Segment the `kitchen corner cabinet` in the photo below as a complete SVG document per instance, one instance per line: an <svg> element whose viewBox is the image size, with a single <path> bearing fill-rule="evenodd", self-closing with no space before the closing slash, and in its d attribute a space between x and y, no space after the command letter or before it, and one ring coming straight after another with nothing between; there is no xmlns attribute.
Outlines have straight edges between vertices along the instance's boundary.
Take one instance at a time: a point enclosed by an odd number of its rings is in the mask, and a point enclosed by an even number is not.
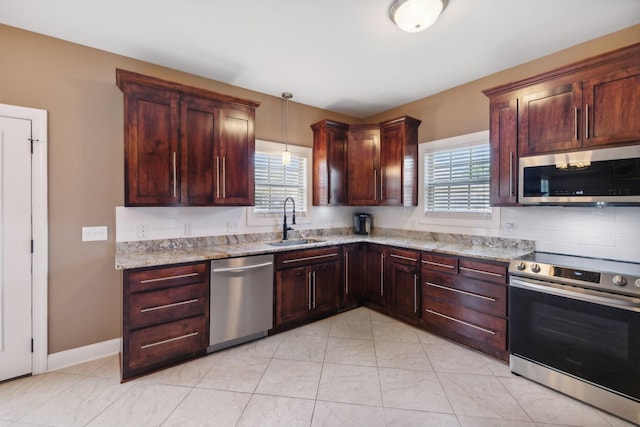
<svg viewBox="0 0 640 427"><path fill-rule="evenodd" d="M125 206L200 206L223 205L252 205L254 201L254 166L255 143L254 120L257 103L122 70L116 70L117 84L124 94L125 156Z"/></svg>
<svg viewBox="0 0 640 427"><path fill-rule="evenodd" d="M209 336L209 262L199 262L186 264L126 270L123 273L123 340L121 358L122 378L123 380L156 370L206 353Z"/></svg>
<svg viewBox="0 0 640 427"><path fill-rule="evenodd" d="M339 298L339 306L340 310L344 310L357 307L360 303L362 298L362 289L364 268L363 267L364 263L365 251L364 245L356 243L343 245L342 250L342 271L343 275Z"/></svg>
<svg viewBox="0 0 640 427"><path fill-rule="evenodd" d="M507 340L507 264L460 258L427 252L422 254L421 260L422 270L422 314L425 327L429 330L496 357L506 360L508 355Z"/></svg>
<svg viewBox="0 0 640 427"><path fill-rule="evenodd" d="M484 91L490 100L491 178L491 204L497 206L517 205L517 191L518 157L549 153L555 153L637 143L640 139L640 42L633 45L578 62L537 76Z"/></svg>
<svg viewBox="0 0 640 427"><path fill-rule="evenodd" d="M313 135L313 147L312 202L314 206L335 206L346 205L348 201L347 194L347 138L348 124L327 120L323 120L312 125Z"/></svg>
<svg viewBox="0 0 640 427"><path fill-rule="evenodd" d="M349 205L417 206L417 145L419 120L405 116L375 125L364 125L350 126L348 133L348 195Z"/></svg>
<svg viewBox="0 0 640 427"><path fill-rule="evenodd" d="M338 289L340 281L341 260L339 247L334 246L325 248L302 250L280 253L275 255L276 266L274 296L274 329L280 330L299 325L336 313L338 309Z"/></svg>
<svg viewBox="0 0 640 427"><path fill-rule="evenodd" d="M364 253L364 272L363 295L366 305L379 311L383 311L385 307L386 295L389 291L386 287L385 278L385 267L386 253L385 246L373 244L368 244Z"/></svg>

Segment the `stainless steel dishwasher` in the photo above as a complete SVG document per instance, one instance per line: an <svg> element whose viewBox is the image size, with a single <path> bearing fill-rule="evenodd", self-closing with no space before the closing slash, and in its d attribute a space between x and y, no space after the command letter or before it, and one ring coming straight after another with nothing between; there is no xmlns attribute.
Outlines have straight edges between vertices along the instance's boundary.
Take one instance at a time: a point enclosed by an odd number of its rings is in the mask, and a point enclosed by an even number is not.
<svg viewBox="0 0 640 427"><path fill-rule="evenodd" d="M210 322L210 337L208 353L266 336L268 330L272 328L273 310L273 255L261 255L255 256L214 260L211 265Z"/></svg>

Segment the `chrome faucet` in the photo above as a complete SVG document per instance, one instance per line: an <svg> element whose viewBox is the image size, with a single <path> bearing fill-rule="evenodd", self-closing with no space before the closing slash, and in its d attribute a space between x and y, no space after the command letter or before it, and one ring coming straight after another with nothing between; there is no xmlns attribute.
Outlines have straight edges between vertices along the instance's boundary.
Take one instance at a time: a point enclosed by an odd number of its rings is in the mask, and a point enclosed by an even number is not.
<svg viewBox="0 0 640 427"><path fill-rule="evenodd" d="M291 200L292 204L293 204L292 221L292 225L296 225L295 218L295 200L291 197L286 197L284 201L283 208L284 217L283 222L283 235L282 240L287 240L288 236L287 235L288 231L293 230L293 228L287 226L287 218L286 209L287 201Z"/></svg>

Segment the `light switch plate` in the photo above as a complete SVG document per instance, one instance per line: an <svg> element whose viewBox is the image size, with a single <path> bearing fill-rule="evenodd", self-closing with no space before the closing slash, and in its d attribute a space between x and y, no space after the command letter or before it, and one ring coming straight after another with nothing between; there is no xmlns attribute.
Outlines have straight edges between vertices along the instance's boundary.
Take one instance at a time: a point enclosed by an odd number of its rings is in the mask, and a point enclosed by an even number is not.
<svg viewBox="0 0 640 427"><path fill-rule="evenodd" d="M104 241L108 239L108 226L94 226L92 227L82 227L82 242L93 241Z"/></svg>

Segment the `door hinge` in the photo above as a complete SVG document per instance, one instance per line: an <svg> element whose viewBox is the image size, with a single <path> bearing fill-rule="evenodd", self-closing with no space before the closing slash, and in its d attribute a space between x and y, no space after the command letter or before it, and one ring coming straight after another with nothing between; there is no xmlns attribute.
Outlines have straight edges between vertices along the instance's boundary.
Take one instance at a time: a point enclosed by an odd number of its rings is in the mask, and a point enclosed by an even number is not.
<svg viewBox="0 0 640 427"><path fill-rule="evenodd" d="M34 351L34 341L32 337L31 342L31 353L35 352Z"/></svg>
<svg viewBox="0 0 640 427"><path fill-rule="evenodd" d="M34 251L34 241L32 238L31 243L31 252L33 255Z"/></svg>
<svg viewBox="0 0 640 427"><path fill-rule="evenodd" d="M33 154L33 145L34 147L33 143L35 142L39 142L39 140L31 138L29 138L28 141L30 142L31 150L31 154Z"/></svg>

